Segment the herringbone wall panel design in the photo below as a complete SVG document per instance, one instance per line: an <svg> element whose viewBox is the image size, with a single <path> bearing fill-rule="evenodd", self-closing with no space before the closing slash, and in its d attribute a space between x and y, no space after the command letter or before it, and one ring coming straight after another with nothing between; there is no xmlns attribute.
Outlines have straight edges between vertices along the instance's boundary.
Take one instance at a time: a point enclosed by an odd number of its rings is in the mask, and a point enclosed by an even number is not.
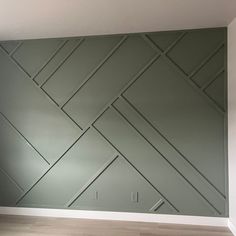
<svg viewBox="0 0 236 236"><path fill-rule="evenodd" d="M0 205L5 206L15 206L101 210L213 216L227 216L227 168L225 132L226 94L226 28L211 29L127 35L34 40L1 42L0 53L0 130L1 134L0 153Z"/></svg>

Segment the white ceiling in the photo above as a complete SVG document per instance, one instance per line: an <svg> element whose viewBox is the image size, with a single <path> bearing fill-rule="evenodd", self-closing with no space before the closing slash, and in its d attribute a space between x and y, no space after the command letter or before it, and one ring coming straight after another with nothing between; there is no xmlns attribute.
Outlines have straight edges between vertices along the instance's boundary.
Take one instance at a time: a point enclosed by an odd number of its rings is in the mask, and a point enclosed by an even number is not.
<svg viewBox="0 0 236 236"><path fill-rule="evenodd" d="M18 39L41 38L71 36L111 34L133 32L146 32L179 29L200 28L224 26L228 25L236 15L236 0L0 0L0 40Z"/></svg>

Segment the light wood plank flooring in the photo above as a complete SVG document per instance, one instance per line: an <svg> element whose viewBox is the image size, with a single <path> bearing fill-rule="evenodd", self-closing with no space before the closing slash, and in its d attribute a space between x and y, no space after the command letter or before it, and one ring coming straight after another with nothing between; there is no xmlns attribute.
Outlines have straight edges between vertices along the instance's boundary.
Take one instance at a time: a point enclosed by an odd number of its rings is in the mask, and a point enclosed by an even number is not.
<svg viewBox="0 0 236 236"><path fill-rule="evenodd" d="M210 227L178 225L170 224L147 223L133 222L112 221L92 220L70 219L38 217L14 216L6 216L0 215L0 235L3 236L70 236L233 236L228 229L223 227Z"/></svg>

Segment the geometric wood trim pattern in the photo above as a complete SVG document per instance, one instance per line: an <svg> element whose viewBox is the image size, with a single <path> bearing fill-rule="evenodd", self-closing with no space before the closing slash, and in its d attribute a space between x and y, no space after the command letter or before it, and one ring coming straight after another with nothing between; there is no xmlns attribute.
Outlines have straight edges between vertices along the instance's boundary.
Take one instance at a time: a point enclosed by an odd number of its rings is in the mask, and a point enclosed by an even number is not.
<svg viewBox="0 0 236 236"><path fill-rule="evenodd" d="M0 130L1 134L0 157L0 205L7 206L62 208L92 210L119 211L210 216L228 216L228 207L226 133L227 92L226 61L226 28L221 28L177 31L122 35L13 41L0 42Z"/></svg>

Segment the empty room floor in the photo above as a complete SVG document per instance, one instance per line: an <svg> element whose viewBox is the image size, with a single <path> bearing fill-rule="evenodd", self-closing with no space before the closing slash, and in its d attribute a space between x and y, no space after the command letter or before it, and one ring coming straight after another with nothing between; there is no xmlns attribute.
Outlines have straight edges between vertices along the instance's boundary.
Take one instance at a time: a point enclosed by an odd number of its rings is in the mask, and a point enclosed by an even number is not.
<svg viewBox="0 0 236 236"><path fill-rule="evenodd" d="M224 236L232 236L231 232L227 228L221 227L198 226L180 225L170 224L148 223L133 222L113 221L95 220L73 219L55 218L39 217L17 216L10 216L0 215L0 235L3 236L70 236L78 235L76 236L155 236L159 235L164 236Z"/></svg>

